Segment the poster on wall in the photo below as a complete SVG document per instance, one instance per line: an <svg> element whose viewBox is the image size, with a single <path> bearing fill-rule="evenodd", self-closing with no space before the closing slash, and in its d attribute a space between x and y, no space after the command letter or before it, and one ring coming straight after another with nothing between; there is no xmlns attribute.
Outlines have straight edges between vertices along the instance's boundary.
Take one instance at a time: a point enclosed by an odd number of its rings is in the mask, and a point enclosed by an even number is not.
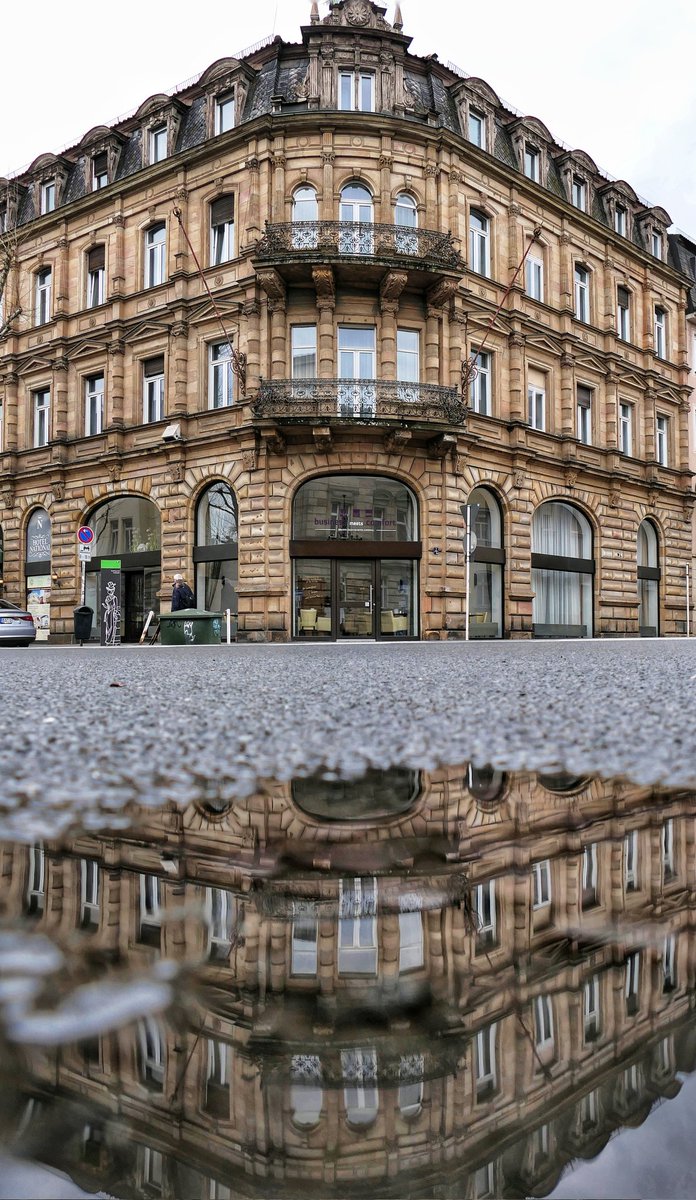
<svg viewBox="0 0 696 1200"><path fill-rule="evenodd" d="M50 575L27 576L27 609L34 619L37 631L37 641L48 641L50 633L50 609L51 579Z"/></svg>
<svg viewBox="0 0 696 1200"><path fill-rule="evenodd" d="M120 563L116 566L105 568L103 562L100 574L101 641L102 646L112 646L119 645L121 641L121 619L122 589Z"/></svg>

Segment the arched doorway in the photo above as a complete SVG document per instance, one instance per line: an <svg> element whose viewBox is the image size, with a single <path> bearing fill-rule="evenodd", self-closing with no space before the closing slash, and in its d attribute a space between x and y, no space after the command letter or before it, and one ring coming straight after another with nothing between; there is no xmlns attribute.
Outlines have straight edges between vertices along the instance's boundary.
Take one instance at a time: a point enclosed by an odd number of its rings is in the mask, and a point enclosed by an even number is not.
<svg viewBox="0 0 696 1200"><path fill-rule="evenodd" d="M218 613L231 609L232 628L236 633L238 612L237 586L238 582L238 517L236 500L232 489L224 481L217 481L204 490L199 499L196 510L196 543L194 551L196 599L198 607Z"/></svg>
<svg viewBox="0 0 696 1200"><path fill-rule="evenodd" d="M639 635L646 637L657 637L659 633L659 583L661 574L659 566L659 544L657 531L652 521L646 519L639 526L637 541L637 579L639 610Z"/></svg>
<svg viewBox="0 0 696 1200"><path fill-rule="evenodd" d="M415 497L406 485L390 477L362 475L333 475L313 479L299 488L293 503L292 539L290 551L293 567L293 637L305 639L375 639L414 638L418 636L418 564L422 551L418 535L418 515Z"/></svg>
<svg viewBox="0 0 696 1200"><path fill-rule="evenodd" d="M159 609L158 593L161 586L161 524L159 511L153 502L141 496L126 495L110 499L94 509L86 522L94 532L93 556L87 567L85 601L95 612L92 634L100 637L100 570L115 570L121 572L120 636L122 642L138 642L148 613L151 609L157 616Z"/></svg>
<svg viewBox="0 0 696 1200"><path fill-rule="evenodd" d="M37 508L32 512L27 524L25 560L26 600L27 609L34 618L37 631L37 641L48 641L50 634L51 565L51 520L45 509Z"/></svg>
<svg viewBox="0 0 696 1200"><path fill-rule="evenodd" d="M534 637L555 638L593 637L593 578L595 567L593 555L593 541L590 523L581 511L568 503L551 501L540 506L534 514L532 522L532 551L533 631Z"/></svg>
<svg viewBox="0 0 696 1200"><path fill-rule="evenodd" d="M476 487L470 495L468 505L479 505L473 529L476 537L476 548L470 561L470 638L501 638L503 634L503 576L505 557L502 532L502 516L499 503L491 491L484 487Z"/></svg>

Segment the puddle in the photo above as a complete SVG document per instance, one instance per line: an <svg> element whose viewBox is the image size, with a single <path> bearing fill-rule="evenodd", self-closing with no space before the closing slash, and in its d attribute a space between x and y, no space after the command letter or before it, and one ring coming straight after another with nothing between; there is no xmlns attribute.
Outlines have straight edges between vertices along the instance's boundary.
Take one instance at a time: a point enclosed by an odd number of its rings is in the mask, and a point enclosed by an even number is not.
<svg viewBox="0 0 696 1200"><path fill-rule="evenodd" d="M465 765L434 771L370 771L362 780L310 779L274 784L241 798L218 795L158 810L123 806L115 816L42 842L34 809L31 842L3 841L0 940L0 1196L76 1194L221 1200L232 1197L359 1196L485 1200L486 1196L682 1196L694 1192L693 1135L689 1120L696 1094L695 968L696 794L561 773L507 773Z"/></svg>

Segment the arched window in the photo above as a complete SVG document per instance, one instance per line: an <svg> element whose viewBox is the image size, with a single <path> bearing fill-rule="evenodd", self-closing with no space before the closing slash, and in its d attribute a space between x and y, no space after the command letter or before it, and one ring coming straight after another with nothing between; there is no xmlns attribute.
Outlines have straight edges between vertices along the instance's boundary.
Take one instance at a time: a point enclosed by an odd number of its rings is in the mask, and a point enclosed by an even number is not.
<svg viewBox="0 0 696 1200"><path fill-rule="evenodd" d="M591 637L594 562L592 531L588 520L578 509L564 502L549 502L540 506L534 514L532 522L532 555L533 631L535 637Z"/></svg>
<svg viewBox="0 0 696 1200"><path fill-rule="evenodd" d="M577 776L564 771L560 771L553 773L544 773L537 776L538 783L546 790L555 793L564 794L584 789L590 781L590 776Z"/></svg>
<svg viewBox="0 0 696 1200"><path fill-rule="evenodd" d="M316 249L318 244L318 206L316 189L308 184L296 189L293 195L292 206L292 248L297 249Z"/></svg>
<svg viewBox="0 0 696 1200"><path fill-rule="evenodd" d="M419 773L406 768L396 768L386 771L373 768L357 780L323 780L313 777L292 781L292 797L297 806L309 816L334 822L363 821L391 818L409 811L421 793Z"/></svg>
<svg viewBox="0 0 696 1200"><path fill-rule="evenodd" d="M379 1105L377 1082L377 1055L373 1049L354 1049L341 1052L342 1071L344 1082L344 1100L347 1120L350 1124L362 1126L371 1124L376 1118Z"/></svg>
<svg viewBox="0 0 696 1200"><path fill-rule="evenodd" d="M469 264L470 270L484 276L490 276L490 223L487 217L477 210L473 209L470 212L469 226L470 242L470 260Z"/></svg>
<svg viewBox="0 0 696 1200"><path fill-rule="evenodd" d="M340 205L340 218L341 226L339 240L339 249L341 253L352 255L361 254L372 254L374 250L374 234L371 227L374 220L374 212L372 195L364 185L354 182L344 186L341 192Z"/></svg>
<svg viewBox="0 0 696 1200"><path fill-rule="evenodd" d="M400 193L397 197L394 212L395 224L400 227L396 234L395 247L398 253L409 254L418 254L418 235L414 232L406 232L410 230L416 230L418 225L418 213L415 199L409 193Z"/></svg>
<svg viewBox="0 0 696 1200"><path fill-rule="evenodd" d="M639 607L639 631L641 636L659 636L659 583L660 579L658 534L654 525L650 520L644 520L639 527L637 542L637 575Z"/></svg>
<svg viewBox="0 0 696 1200"><path fill-rule="evenodd" d="M291 1062L291 1074L292 1082L290 1096L292 1119L295 1124L302 1127L314 1126L320 1120L323 1107L322 1071L319 1057L315 1055L294 1055Z"/></svg>
<svg viewBox="0 0 696 1200"><path fill-rule="evenodd" d="M505 773L490 766L479 767L469 764L467 774L467 788L480 806L493 805L500 799L505 789L507 777Z"/></svg>
<svg viewBox="0 0 696 1200"><path fill-rule="evenodd" d="M502 517L500 507L493 493L483 486L473 489L468 501L469 505L479 505L473 526L477 543L470 562L470 638L501 638L503 633L503 576L505 557L502 534Z"/></svg>
<svg viewBox="0 0 696 1200"><path fill-rule="evenodd" d="M197 603L209 611L224 612L230 608L235 630L238 610L237 597L238 571L238 519L236 498L228 484L218 481L206 489L199 499L196 512L196 545L194 551L194 562L196 566L196 581Z"/></svg>

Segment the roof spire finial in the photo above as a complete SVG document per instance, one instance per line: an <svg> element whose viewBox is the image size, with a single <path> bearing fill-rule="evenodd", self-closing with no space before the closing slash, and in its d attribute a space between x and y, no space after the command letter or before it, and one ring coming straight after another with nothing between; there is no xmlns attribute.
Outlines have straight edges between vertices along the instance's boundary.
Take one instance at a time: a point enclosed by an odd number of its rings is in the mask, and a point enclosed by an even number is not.
<svg viewBox="0 0 696 1200"><path fill-rule="evenodd" d="M403 30L403 21L400 2L397 0L394 16L393 27L395 31L400 32Z"/></svg>
<svg viewBox="0 0 696 1200"><path fill-rule="evenodd" d="M316 24L320 22L320 15L318 5L318 0L312 0L310 19L310 24Z"/></svg>

